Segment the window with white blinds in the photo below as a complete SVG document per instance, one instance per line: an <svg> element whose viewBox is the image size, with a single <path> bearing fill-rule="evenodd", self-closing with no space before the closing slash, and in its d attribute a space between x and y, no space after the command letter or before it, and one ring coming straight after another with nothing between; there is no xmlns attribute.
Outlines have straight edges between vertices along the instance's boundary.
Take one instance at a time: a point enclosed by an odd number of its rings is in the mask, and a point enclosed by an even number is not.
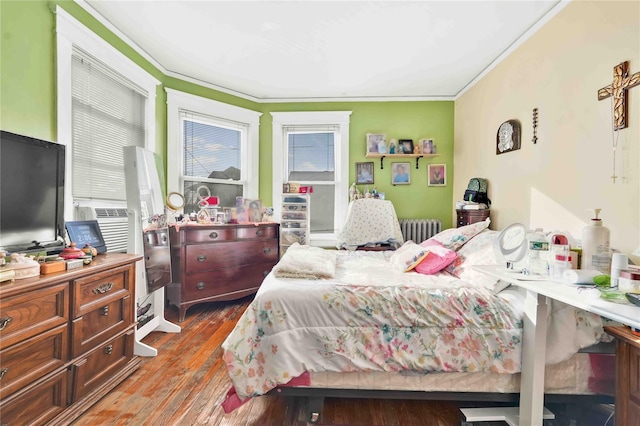
<svg viewBox="0 0 640 426"><path fill-rule="evenodd" d="M185 198L184 212L188 214L199 210L198 202L201 197L209 195L219 197L219 207L235 207L236 197L258 199L259 177L258 146L259 138L259 112L239 107L167 88L167 96L167 184L168 192L181 192Z"/></svg>
<svg viewBox="0 0 640 426"><path fill-rule="evenodd" d="M145 91L99 61L79 49L74 48L72 58L72 194L74 199L126 201L126 195L124 173L123 147L132 145L144 147L146 135L146 107L147 97Z"/></svg>
<svg viewBox="0 0 640 426"><path fill-rule="evenodd" d="M288 182L294 182L313 187L310 203L310 243L315 246L335 247L338 234L344 222L348 205L349 149L349 131L350 111L317 111L315 112L272 112L273 122L272 128L273 154L273 195L275 216L278 221L282 214L282 184Z"/></svg>
<svg viewBox="0 0 640 426"><path fill-rule="evenodd" d="M247 145L247 125L233 122L214 117L200 115L187 111L181 112L183 159L183 193L185 197L185 211L190 212L199 210L198 202L203 194L211 194L219 197L221 207L234 207L236 203L236 197L242 197L245 192L246 184L246 167L242 160L242 154Z"/></svg>
<svg viewBox="0 0 640 426"><path fill-rule="evenodd" d="M310 230L311 234L333 233L335 229L334 218L336 185L335 180L335 142L339 137L339 126L284 126L283 131L287 142L285 159L287 159L285 167L288 182L296 182L313 187L313 191L310 195Z"/></svg>

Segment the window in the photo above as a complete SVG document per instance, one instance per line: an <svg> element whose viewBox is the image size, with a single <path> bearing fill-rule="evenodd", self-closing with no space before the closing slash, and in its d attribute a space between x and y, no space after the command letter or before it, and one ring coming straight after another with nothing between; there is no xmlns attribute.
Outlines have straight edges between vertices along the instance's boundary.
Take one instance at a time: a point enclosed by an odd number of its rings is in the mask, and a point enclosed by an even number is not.
<svg viewBox="0 0 640 426"><path fill-rule="evenodd" d="M276 218L281 218L282 184L288 182L294 182L313 187L310 204L310 219L311 223L310 238L312 245L328 247L336 245L337 236L346 216L348 184L348 170L349 120L350 112L296 112L294 113L273 113L273 189L274 211Z"/></svg>
<svg viewBox="0 0 640 426"><path fill-rule="evenodd" d="M72 57L72 187L72 199L106 200L126 202L126 194L123 161L123 147L132 145L145 147L146 130L145 107L147 99L143 91L137 88L130 82L113 73L108 67L79 49L74 49Z"/></svg>
<svg viewBox="0 0 640 426"><path fill-rule="evenodd" d="M173 159L168 162L168 190L182 193L185 197L185 213L197 212L200 199L208 195L217 196L221 207L234 207L237 197L258 199L258 130L260 113L166 88L168 105L168 158Z"/></svg>
<svg viewBox="0 0 640 426"><path fill-rule="evenodd" d="M125 56L81 24L58 6L56 10L57 54L57 86L58 142L67 145L66 160L65 217L79 219L97 219L103 232L109 251L127 251L128 226L124 172L123 147L131 145L142 146L151 151L155 150L155 91L159 82Z"/></svg>

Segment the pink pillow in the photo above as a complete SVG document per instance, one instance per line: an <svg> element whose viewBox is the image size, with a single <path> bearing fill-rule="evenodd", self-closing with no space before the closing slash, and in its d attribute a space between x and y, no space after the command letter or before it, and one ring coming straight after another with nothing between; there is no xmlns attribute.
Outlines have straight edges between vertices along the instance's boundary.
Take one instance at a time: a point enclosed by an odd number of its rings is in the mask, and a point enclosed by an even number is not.
<svg viewBox="0 0 640 426"><path fill-rule="evenodd" d="M413 269L417 272L428 275L436 273L450 265L458 256L456 252L445 247L439 242L435 240L425 240L420 245L428 250L429 254Z"/></svg>

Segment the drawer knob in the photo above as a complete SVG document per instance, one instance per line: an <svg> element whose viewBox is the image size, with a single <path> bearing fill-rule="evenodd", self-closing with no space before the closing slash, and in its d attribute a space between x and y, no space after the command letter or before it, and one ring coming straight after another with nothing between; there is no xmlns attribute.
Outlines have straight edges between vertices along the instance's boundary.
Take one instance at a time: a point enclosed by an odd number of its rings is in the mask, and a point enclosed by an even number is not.
<svg viewBox="0 0 640 426"><path fill-rule="evenodd" d="M104 283L97 287L93 289L93 293L96 294L102 294L106 293L112 289L114 285L113 282L107 282L109 283Z"/></svg>
<svg viewBox="0 0 640 426"><path fill-rule="evenodd" d="M261 228L259 231L258 229L256 233L258 237L260 237L264 235L264 232Z"/></svg>
<svg viewBox="0 0 640 426"><path fill-rule="evenodd" d="M4 330L9 323L11 322L13 318L11 317L7 317L3 318L0 318L0 331Z"/></svg>
<svg viewBox="0 0 640 426"><path fill-rule="evenodd" d="M109 306L104 306L101 311L103 316L108 316L109 312Z"/></svg>
<svg viewBox="0 0 640 426"><path fill-rule="evenodd" d="M113 353L113 345L107 345L109 346L105 347L105 354L110 355Z"/></svg>
<svg viewBox="0 0 640 426"><path fill-rule="evenodd" d="M263 249L263 251L266 255L267 254L271 252L271 248L267 247Z"/></svg>
<svg viewBox="0 0 640 426"><path fill-rule="evenodd" d="M197 261L200 262L205 262L207 260L206 255L200 255L197 257Z"/></svg>
<svg viewBox="0 0 640 426"><path fill-rule="evenodd" d="M203 282L199 282L196 284L196 288L199 290L203 290L205 287L205 283Z"/></svg>
<svg viewBox="0 0 640 426"><path fill-rule="evenodd" d="M9 370L9 368L4 368L0 369L0 380L2 379Z"/></svg>
<svg viewBox="0 0 640 426"><path fill-rule="evenodd" d="M214 231L209 234L209 235L211 239L215 239L218 238L218 233Z"/></svg>

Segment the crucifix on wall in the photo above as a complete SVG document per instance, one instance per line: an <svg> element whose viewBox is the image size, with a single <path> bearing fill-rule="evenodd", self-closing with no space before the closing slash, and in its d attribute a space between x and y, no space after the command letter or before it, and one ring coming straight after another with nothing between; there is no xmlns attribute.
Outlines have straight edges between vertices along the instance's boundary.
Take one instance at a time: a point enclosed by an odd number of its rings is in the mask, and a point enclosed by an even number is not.
<svg viewBox="0 0 640 426"><path fill-rule="evenodd" d="M627 121L627 114L628 110L627 99L627 90L640 84L640 71L630 76L629 75L629 62L626 61L614 67L614 78L611 84L598 90L598 100L602 100L612 96L613 98L613 127L614 131L626 128L628 126Z"/></svg>

